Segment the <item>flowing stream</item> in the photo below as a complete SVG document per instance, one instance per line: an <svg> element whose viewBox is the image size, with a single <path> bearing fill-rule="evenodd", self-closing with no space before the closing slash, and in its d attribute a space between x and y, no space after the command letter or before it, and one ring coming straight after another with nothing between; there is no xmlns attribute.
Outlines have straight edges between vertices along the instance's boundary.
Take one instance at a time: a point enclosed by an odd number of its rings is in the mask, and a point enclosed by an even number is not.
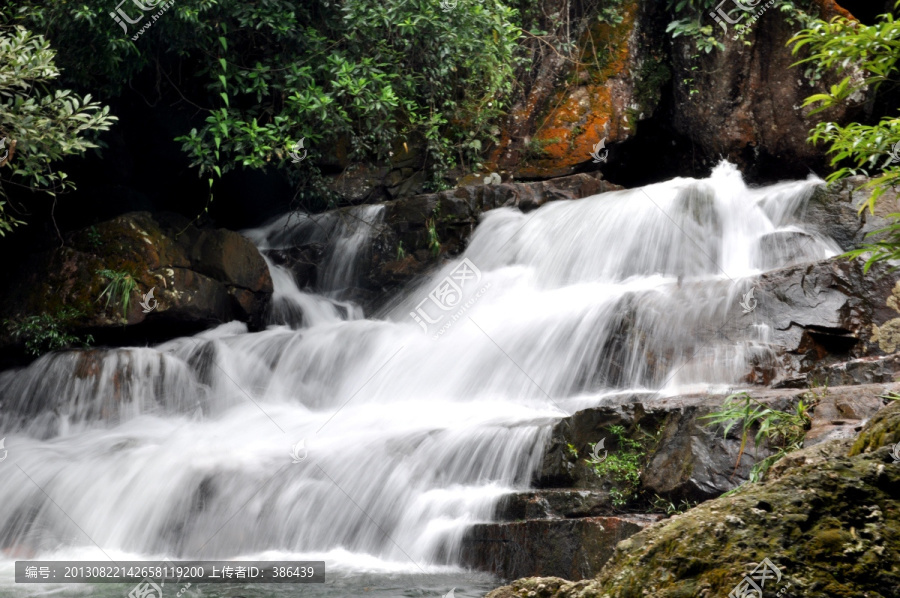
<svg viewBox="0 0 900 598"><path fill-rule="evenodd" d="M270 328L253 334L238 322L153 347L61 352L44 356L25 369L0 373L0 432L9 453L0 468L0 596L125 596L123 586L16 586L10 580L15 559L211 559L326 560L328 584L302 587L301 596L440 596L456 586L456 596L480 596L498 580L457 567L460 540L471 523L490 520L499 496L529 487L554 421L620 393L670 395L687 390L719 392L740 384L749 360L766 355L768 327L751 313L742 338L718 339L714 334L762 271L837 254L836 244L805 229L801 215L819 179L748 189L734 167L723 163L708 180L683 179L572 201L556 201L528 214L505 208L487 212L464 253L399 294L379 313L367 317L343 296L359 278L372 233L384 214L381 206L355 208L351 223L333 215L288 217L246 234L264 251L309 243L323 244L325 256L316 289L299 289L289 271L269 260L275 286ZM294 596L300 586L205 586L187 591L186 596Z"/></svg>

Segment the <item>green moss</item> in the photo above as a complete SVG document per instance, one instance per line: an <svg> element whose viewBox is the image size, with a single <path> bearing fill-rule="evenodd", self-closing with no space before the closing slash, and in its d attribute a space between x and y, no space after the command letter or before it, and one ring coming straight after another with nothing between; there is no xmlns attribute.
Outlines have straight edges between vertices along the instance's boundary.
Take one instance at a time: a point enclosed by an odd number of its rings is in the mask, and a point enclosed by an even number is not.
<svg viewBox="0 0 900 598"><path fill-rule="evenodd" d="M868 452L900 442L900 402L895 402L879 411L870 421L864 430L859 434L850 451L850 455L853 456Z"/></svg>
<svg viewBox="0 0 900 598"><path fill-rule="evenodd" d="M891 465L887 446L878 446L877 438L891 439L900 434L900 405L890 405L869 421L853 448L854 457L845 457L846 442L832 440L827 451L820 445L803 450L806 459L759 484L749 485L731 496L711 500L679 516L655 524L619 544L615 555L594 580L559 584L556 590L539 595L548 598L602 597L607 598L698 596L726 596L755 565L767 557L782 571L781 582L766 586L765 596L775 596L783 589L790 598L851 597L887 598L895 596L900 579L900 466ZM490 598L513 598L523 580L489 594Z"/></svg>

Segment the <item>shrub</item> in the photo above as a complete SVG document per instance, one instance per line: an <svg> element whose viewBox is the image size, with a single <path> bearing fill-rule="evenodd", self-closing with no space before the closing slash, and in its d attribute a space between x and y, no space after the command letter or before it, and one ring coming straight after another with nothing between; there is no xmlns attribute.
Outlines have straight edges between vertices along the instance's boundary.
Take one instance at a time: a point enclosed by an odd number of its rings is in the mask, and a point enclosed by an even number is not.
<svg viewBox="0 0 900 598"><path fill-rule="evenodd" d="M94 339L90 334L82 338L70 332L69 328L73 320L81 316L80 312L72 308L64 307L51 314L46 313L12 320L4 320L4 324L14 338L24 341L27 353L37 356L47 352L67 348L77 344L89 345Z"/></svg>
<svg viewBox="0 0 900 598"><path fill-rule="evenodd" d="M795 64L809 66L817 73L833 70L844 75L841 81L824 92L808 96L803 106L815 106L814 113L861 98L867 89L877 94L890 90L896 91L896 79L900 57L900 22L891 14L883 14L876 24L869 26L841 17L835 17L829 21L815 20L790 40L795 54L806 47L810 55ZM823 143L827 145L834 171L826 178L829 182L855 175L865 175L873 178L858 189L870 190L870 197L860 208L860 213L867 208L873 213L876 201L889 189L897 187L900 180L900 130L900 114L883 115L875 124L851 123L843 126L833 122L822 122L810 131L809 141L814 144ZM900 212L888 216L892 221L888 227L869 233L869 237L881 238L847 254L851 258L866 257L865 271L875 263L900 258ZM900 9L899 0L894 5L894 11Z"/></svg>
<svg viewBox="0 0 900 598"><path fill-rule="evenodd" d="M750 473L750 483L759 482L771 466L787 454L801 448L803 439L811 424L807 404L800 400L793 413L776 410L764 405L753 399L745 391L728 396L721 409L701 418L710 420L707 426L724 425L723 432L725 438L734 426L741 424L741 444L735 467L739 466L751 429L756 426L754 444L757 448L765 441L768 447L774 449L775 453L754 464Z"/></svg>
<svg viewBox="0 0 900 598"><path fill-rule="evenodd" d="M4 145L9 154L5 165L10 168L8 176L0 175L0 197L6 198L5 184L13 184L53 196L76 187L66 173L58 170L54 165L66 156L83 154L87 149L99 147L93 140L98 132L107 130L117 118L109 114L109 109L92 100L90 94L82 97L53 83L61 74L55 63L56 54L44 38L21 27L0 28L0 132L6 139ZM0 201L0 237L12 231L14 227L25 223L8 213L7 202Z"/></svg>
<svg viewBox="0 0 900 598"><path fill-rule="evenodd" d="M615 441L618 449L613 452L608 453L601 459L590 458L585 460L597 476L611 483L610 495L613 506L618 507L623 507L637 497L640 486L640 479L646 453L645 443L631 438L626 433L626 429L619 425L612 425L608 428ZM590 444L591 452L595 450L596 444ZM641 431L648 440L653 437Z"/></svg>
<svg viewBox="0 0 900 598"><path fill-rule="evenodd" d="M137 284L132 275L128 272L103 269L97 271L97 274L107 279L109 283L105 288L98 298L99 301L106 297L105 309L109 308L111 302L114 306L121 305L122 313L122 320L126 321L132 292L137 288Z"/></svg>

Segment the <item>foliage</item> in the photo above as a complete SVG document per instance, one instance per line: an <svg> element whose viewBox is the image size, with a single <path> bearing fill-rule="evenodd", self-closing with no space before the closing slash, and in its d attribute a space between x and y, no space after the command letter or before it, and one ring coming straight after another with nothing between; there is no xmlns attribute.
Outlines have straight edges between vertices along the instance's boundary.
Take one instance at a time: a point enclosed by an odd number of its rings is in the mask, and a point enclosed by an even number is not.
<svg viewBox="0 0 900 598"><path fill-rule="evenodd" d="M619 425L612 425L608 428L615 441L618 450L610 452L603 458L597 459L591 458L585 460L597 476L611 482L612 486L610 493L612 504L616 507L622 507L626 505L637 496L639 487L644 458L646 454L644 443L633 439L626 435L626 429ZM596 444L590 444L591 453L595 448Z"/></svg>
<svg viewBox="0 0 900 598"><path fill-rule="evenodd" d="M717 10L722 4L721 0L667 0L666 6L673 18L665 30L675 38L683 35L693 41L697 52L693 58L697 58L700 53L709 53L716 49L724 50L725 46L717 37L720 25L709 15ZM799 25L803 26L812 21L812 14L816 14L818 10L814 2L805 2L805 8L800 8L793 0L779 0L774 6L785 21L793 27ZM751 44L745 37L752 27L745 22L728 25L729 29L724 35L731 35L733 40L741 39L746 46ZM731 15L745 13L736 0L732 3L726 3L726 12ZM757 9L765 4L764 0L758 0L754 3L744 0L743 4L747 5L751 10Z"/></svg>
<svg viewBox="0 0 900 598"><path fill-rule="evenodd" d="M611 0L598 7L598 20L614 26L623 22L624 18L622 7L623 9L624 0Z"/></svg>
<svg viewBox="0 0 900 598"><path fill-rule="evenodd" d="M126 320L132 292L137 288L137 284L132 275L127 272L104 269L97 271L97 274L107 279L109 283L97 299L99 302L105 295L106 299L105 308L108 309L110 304L117 305L121 305L122 313L122 319Z"/></svg>
<svg viewBox="0 0 900 598"><path fill-rule="evenodd" d="M53 165L66 156L83 154L87 149L99 147L92 139L98 132L107 130L117 118L109 114L109 109L92 100L90 94L82 97L53 83L61 74L55 63L56 54L42 35L36 35L22 27L0 28L0 128L2 135L12 140L14 150L6 163L11 169L8 177L0 176L0 197L7 198L5 184L15 185L54 196L75 186L66 173L56 169ZM24 222L8 214L8 202L0 202L0 237Z"/></svg>
<svg viewBox="0 0 900 598"><path fill-rule="evenodd" d="M127 39L148 19L133 4L126 7L132 17L145 19L125 32L107 15L112 7L107 0L86 0L76 3L46 3L41 0L23 0L20 12L5 8L6 14L44 32L69 55L66 65L73 80L114 95L140 75L147 74L182 99L180 106L193 120L176 139L203 176L218 177L239 166L255 169L279 166L304 185L324 185L316 166L317 159L333 159L336 148L342 159L388 159L402 141L417 140L431 173L437 175L461 162L474 162L484 144L497 138L493 124L508 104L520 31L516 24L517 12L499 0L460 0L452 10L444 11L436 0L331 0L246 2L239 0L179 0L133 43ZM288 151L302 137L312 159L292 164Z"/></svg>
<svg viewBox="0 0 900 598"><path fill-rule="evenodd" d="M94 339L90 334L82 338L68 331L72 321L82 315L79 311L69 307L63 307L52 314L44 313L15 320L4 320L3 324L7 327L13 337L24 341L27 353L37 356L47 352L63 349L78 344L89 345Z"/></svg>
<svg viewBox="0 0 900 598"><path fill-rule="evenodd" d="M900 401L900 393L893 391L889 391L885 393L878 397L886 401Z"/></svg>
<svg viewBox="0 0 900 598"><path fill-rule="evenodd" d="M842 80L825 92L809 96L802 106L815 106L813 114L848 102L860 103L866 90L878 94L886 83L895 88L900 56L900 23L890 13L881 15L876 24L868 26L838 16L828 21L816 20L790 40L795 54L802 48L808 48L810 55L795 64L813 66L817 73L833 70L843 74ZM829 182L855 175L865 175L873 178L859 188L871 191L869 198L860 208L860 213L867 208L873 213L876 201L889 189L896 187L900 181L900 161L891 156L891 148L900 148L900 116L885 116L874 124L851 123L845 126L832 122L820 122L810 133L809 141L815 144L827 143L832 165L838 168L826 178ZM875 237L886 236L846 255L855 259L870 253L865 266L866 272L876 262L900 258L900 212L889 215L892 225L868 234ZM894 11L900 9L899 0L894 5Z"/></svg>
<svg viewBox="0 0 900 598"><path fill-rule="evenodd" d="M406 257L406 253L403 247L403 244L402 239L401 242L400 240L396 249L396 260L399 261L405 258Z"/></svg>
<svg viewBox="0 0 900 598"><path fill-rule="evenodd" d="M690 501L683 499L677 504L655 494L654 499L651 504L651 507L657 511L664 512L669 517L675 515L681 514L697 506L697 501Z"/></svg>
<svg viewBox="0 0 900 598"><path fill-rule="evenodd" d="M428 237L428 246L429 248L435 256L439 255L441 249L441 245L436 227L436 221L433 216L426 221L426 226Z"/></svg>
<svg viewBox="0 0 900 598"><path fill-rule="evenodd" d="M92 249L96 250L100 247L102 243L101 236L99 232L96 228L97 227L92 225L86 234L87 236L88 243Z"/></svg>
<svg viewBox="0 0 900 598"><path fill-rule="evenodd" d="M900 213L891 213L886 216L892 222L887 226L867 233L867 238L871 236L877 237L881 234L885 236L870 242L866 242L858 248L845 253L844 256L853 259L865 257L864 273L868 273L871 267L879 262L896 260L900 259ZM895 270L897 266L892 266L890 270ZM866 184L870 185L873 181Z"/></svg>
<svg viewBox="0 0 900 598"><path fill-rule="evenodd" d="M757 449L764 441L769 448L775 450L773 454L756 463L750 471L750 483L759 482L771 466L785 455L802 447L802 441L811 421L807 404L800 400L792 413L776 410L766 406L751 398L747 391L727 396L722 409L700 418L710 420L706 425L711 426L723 425L724 438L739 423L742 429L740 448L735 466L736 470L744 453L751 429L756 426L754 444Z"/></svg>
<svg viewBox="0 0 900 598"><path fill-rule="evenodd" d="M702 16L698 15L697 17L688 17L671 21L666 28L666 32L671 34L673 39L683 35L692 38L696 45L698 52L709 53L714 49L724 50L724 44L713 35L713 25L709 23L702 24L701 21Z"/></svg>

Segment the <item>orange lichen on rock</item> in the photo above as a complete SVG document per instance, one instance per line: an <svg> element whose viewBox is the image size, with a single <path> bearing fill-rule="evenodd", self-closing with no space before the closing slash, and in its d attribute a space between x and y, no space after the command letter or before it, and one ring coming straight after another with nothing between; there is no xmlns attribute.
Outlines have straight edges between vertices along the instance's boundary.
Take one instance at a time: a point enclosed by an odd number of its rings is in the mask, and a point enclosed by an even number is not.
<svg viewBox="0 0 900 598"><path fill-rule="evenodd" d="M856 20L851 13L842 7L834 0L814 0L812 3L820 9L820 18L821 18L827 21L836 16L840 16L849 19Z"/></svg>
<svg viewBox="0 0 900 598"><path fill-rule="evenodd" d="M632 54L629 41L634 26L637 4L631 3L623 8L623 21L615 26L598 22L587 30L578 43L578 59L566 80L566 86L550 96L545 114L535 121L538 125L526 151L525 160L517 166L517 176L523 178L541 178L570 174L575 166L591 159L590 154L595 144L604 138L613 141L623 140L630 131L626 114L631 86L629 68ZM530 97L523 110L516 114L519 118L528 118L528 112L538 109Z"/></svg>

